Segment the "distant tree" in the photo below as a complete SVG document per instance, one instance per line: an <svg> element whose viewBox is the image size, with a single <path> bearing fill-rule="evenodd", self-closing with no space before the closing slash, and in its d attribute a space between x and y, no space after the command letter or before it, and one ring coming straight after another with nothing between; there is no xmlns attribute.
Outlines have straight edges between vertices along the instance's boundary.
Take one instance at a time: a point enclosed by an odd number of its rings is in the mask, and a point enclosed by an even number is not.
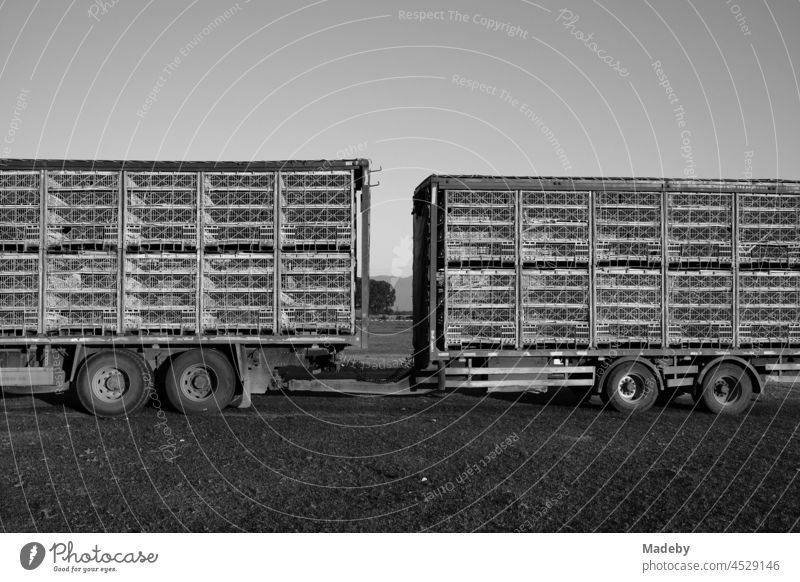
<svg viewBox="0 0 800 582"><path fill-rule="evenodd" d="M396 299L395 290L388 282L370 279L369 313L378 315L391 313ZM361 309L361 279L356 277L355 302L356 309Z"/></svg>

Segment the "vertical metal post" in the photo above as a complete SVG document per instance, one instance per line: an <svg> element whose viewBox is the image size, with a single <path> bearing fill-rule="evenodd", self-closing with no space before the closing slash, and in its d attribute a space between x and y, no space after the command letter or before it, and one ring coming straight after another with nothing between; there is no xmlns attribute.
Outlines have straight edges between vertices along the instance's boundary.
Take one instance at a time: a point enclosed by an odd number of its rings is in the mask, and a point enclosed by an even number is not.
<svg viewBox="0 0 800 582"><path fill-rule="evenodd" d="M197 172L196 199L196 261L197 267L196 282L196 332L199 336L203 331L203 319L202 321L204 296L203 291L203 275L204 251L203 247L204 239L203 235L204 223L204 216L203 212L205 185L205 172Z"/></svg>
<svg viewBox="0 0 800 582"><path fill-rule="evenodd" d="M595 212L595 192L589 189L588 194L588 217L589 221L588 228L588 248L589 254L588 258L589 296L589 348L596 348L597 344L597 340L596 330L597 324L596 311L596 280L595 273L596 251Z"/></svg>
<svg viewBox="0 0 800 582"><path fill-rule="evenodd" d="M438 185L435 181L435 178L431 178L430 193L429 215L430 233L430 245L428 266L429 272L429 291L428 314L429 336L429 348L431 355L431 359L438 359L436 352L437 293L438 239L438 213L437 209L438 189ZM443 260L447 264L446 247L445 243L443 251L445 255Z"/></svg>
<svg viewBox="0 0 800 582"><path fill-rule="evenodd" d="M280 297L281 283L281 219L281 187L282 175L280 171L274 172L274 181L273 190L274 194L273 207L273 225L274 233L273 244L273 315L274 319L273 328L273 333L277 335L281 333L281 309Z"/></svg>
<svg viewBox="0 0 800 582"><path fill-rule="evenodd" d="M361 250L361 349L367 349L369 342L369 302L370 296L369 292L370 280L370 215L371 195L369 182L370 178L368 168L364 167L364 173L362 179L361 206L362 223Z"/></svg>
<svg viewBox="0 0 800 582"><path fill-rule="evenodd" d="M119 213L118 220L119 227L118 232L118 247L117 251L118 269L117 310L117 334L123 334L125 330L125 292L126 258L127 254L126 245L125 231L127 224L127 186L126 182L127 172L122 170L119 174L120 182L118 188L118 194L119 198L117 208Z"/></svg>
<svg viewBox="0 0 800 582"><path fill-rule="evenodd" d="M523 219L522 198L521 190L516 190L514 193L515 210L514 215L515 222L514 226L515 248L516 297L515 308L515 318L516 330L515 347L520 350L523 346L523 329L524 309L522 303L523 292L522 289L523 276L522 253L522 223Z"/></svg>
<svg viewBox="0 0 800 582"><path fill-rule="evenodd" d="M47 257L46 253L47 235L47 192L48 170L42 170L40 174L40 193L39 210L40 214L39 219L40 226L39 239L39 263L38 270L39 274L38 329L39 334L45 334L45 313L46 303L45 299L46 287L46 263Z"/></svg>
<svg viewBox="0 0 800 582"><path fill-rule="evenodd" d="M739 192L733 192L731 201L732 207L732 263L733 285L733 303L732 310L733 318L732 325L733 339L732 348L739 348L740 343L739 330L740 325L739 292L740 285L739 274L740 267L739 244Z"/></svg>
<svg viewBox="0 0 800 582"><path fill-rule="evenodd" d="M663 181L661 191L661 264L661 299L662 315L661 319L662 333L662 347L666 348L670 345L669 328L669 282L667 238L669 214L669 196L666 181Z"/></svg>

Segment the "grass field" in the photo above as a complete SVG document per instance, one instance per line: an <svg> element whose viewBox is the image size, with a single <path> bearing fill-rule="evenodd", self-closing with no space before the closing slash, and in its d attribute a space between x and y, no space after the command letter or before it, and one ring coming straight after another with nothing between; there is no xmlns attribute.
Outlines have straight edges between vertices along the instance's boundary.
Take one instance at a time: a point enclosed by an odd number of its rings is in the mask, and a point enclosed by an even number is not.
<svg viewBox="0 0 800 582"><path fill-rule="evenodd" d="M251 409L229 409L219 418L188 418L154 404L127 420L100 421L68 406L63 398L4 397L0 430L0 525L4 531L580 531L800 531L800 449L797 430L800 419L800 390L794 386L771 389L740 417L717 417L695 410L691 400L680 399L670 406L627 417L603 408L599 401L579 406L569 394L492 397L454 393L398 397L347 397L286 394L256 396ZM374 324L370 351L353 357L390 357L408 354L409 340L400 323Z"/></svg>

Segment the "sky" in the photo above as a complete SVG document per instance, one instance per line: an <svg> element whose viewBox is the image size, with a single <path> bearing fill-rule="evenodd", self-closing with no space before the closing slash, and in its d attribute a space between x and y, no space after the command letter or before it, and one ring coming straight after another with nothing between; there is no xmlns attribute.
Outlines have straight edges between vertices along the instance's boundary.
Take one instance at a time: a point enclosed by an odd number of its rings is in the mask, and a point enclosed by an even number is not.
<svg viewBox="0 0 800 582"><path fill-rule="evenodd" d="M411 272L411 198L414 187L432 173L562 176L626 176L800 179L800 36L800 0L604 0L474 2L429 0L408 2L329 0L306 1L0 0L0 157L9 158L208 160L255 160L369 158L374 170L371 273L404 277Z"/></svg>

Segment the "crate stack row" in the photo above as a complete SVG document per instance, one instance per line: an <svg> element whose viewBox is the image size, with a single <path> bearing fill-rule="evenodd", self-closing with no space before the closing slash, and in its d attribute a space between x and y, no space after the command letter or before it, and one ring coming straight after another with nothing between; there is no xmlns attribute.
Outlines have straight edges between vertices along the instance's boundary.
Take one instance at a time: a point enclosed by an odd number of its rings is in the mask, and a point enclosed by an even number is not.
<svg viewBox="0 0 800 582"><path fill-rule="evenodd" d="M274 251L275 229L275 175L271 173L219 173L204 173L203 196L201 203L202 278L201 321L203 332L220 334L235 333L269 334L275 330L275 258Z"/></svg>
<svg viewBox="0 0 800 582"><path fill-rule="evenodd" d="M667 213L666 241L667 273L667 340L670 345L679 346L730 347L734 340L734 296L733 207L734 197L732 193L676 191L666 193Z"/></svg>
<svg viewBox="0 0 800 582"><path fill-rule="evenodd" d="M39 251L41 230L40 212L41 192L40 174L36 172L1 172L0 177L0 283L0 335L15 335L38 332L39 319L41 255Z"/></svg>
<svg viewBox="0 0 800 582"><path fill-rule="evenodd" d="M119 331L118 309L120 289L120 210L119 199L121 190L120 175L116 172L91 172L51 171L46 176L45 247L42 254L44 258L44 332L51 334L110 333Z"/></svg>
<svg viewBox="0 0 800 582"><path fill-rule="evenodd" d="M439 326L448 346L582 347L594 339L596 345L680 346L725 348L733 345L738 333L739 344L758 346L800 340L800 323L796 319L800 287L800 196L776 193L692 191L692 185L664 192L660 185L643 184L641 190L446 190L439 218Z"/></svg>
<svg viewBox="0 0 800 582"><path fill-rule="evenodd" d="M589 191L524 191L520 193L521 213L521 267L522 271L521 322L521 341L523 345L534 347L561 346L580 346L590 341L590 283L589 272L590 250L590 234Z"/></svg>
<svg viewBox="0 0 800 582"><path fill-rule="evenodd" d="M754 193L739 195L739 226L738 249L740 266L739 277L739 344L756 346L785 344L787 337L791 344L800 342L800 324L797 307L800 303L800 196L775 193Z"/></svg>
<svg viewBox="0 0 800 582"><path fill-rule="evenodd" d="M439 304L444 306L439 323L449 346L477 345L512 346L516 344L517 322L517 275L515 267L516 243L515 192L495 191L454 190L446 192L446 228L443 228L445 216L440 213L439 246L446 255L443 276L439 289Z"/></svg>
<svg viewBox="0 0 800 582"><path fill-rule="evenodd" d="M281 328L287 332L319 332L348 334L353 332L352 310L354 291L354 254L355 250L354 229L353 186L351 173L339 171L321 172L289 172L281 174L280 197L280 284L279 311Z"/></svg>
<svg viewBox="0 0 800 582"><path fill-rule="evenodd" d="M148 334L240 333L353 332L354 215L351 172L304 172L60 171L0 173L0 334L76 334L135 333Z"/></svg>

